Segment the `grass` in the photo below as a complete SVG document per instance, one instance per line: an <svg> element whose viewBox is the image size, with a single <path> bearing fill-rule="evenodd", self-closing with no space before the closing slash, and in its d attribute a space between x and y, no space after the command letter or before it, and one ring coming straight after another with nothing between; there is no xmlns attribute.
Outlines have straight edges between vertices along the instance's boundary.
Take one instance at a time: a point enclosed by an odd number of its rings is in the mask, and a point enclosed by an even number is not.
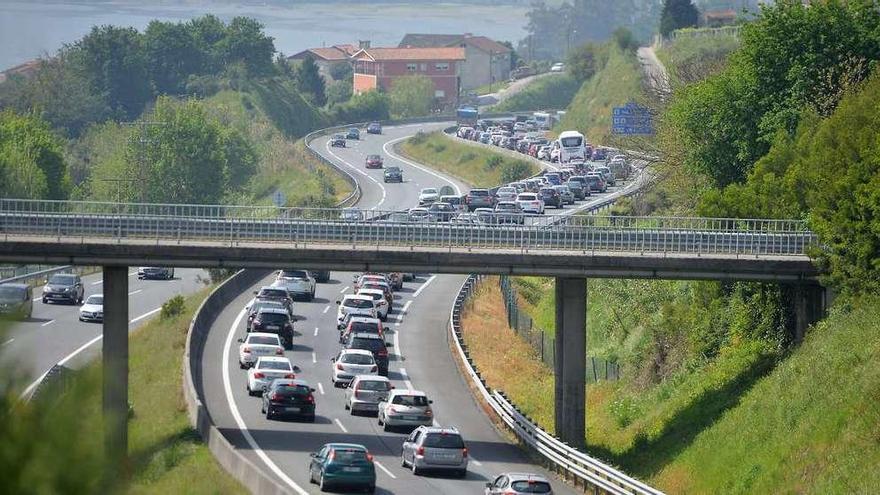
<svg viewBox="0 0 880 495"><path fill-rule="evenodd" d="M568 75L548 75L537 79L517 93L494 106L489 110L498 112L513 111L531 111L549 109L563 109L569 106L581 86L576 79Z"/></svg>
<svg viewBox="0 0 880 495"><path fill-rule="evenodd" d="M401 153L413 160L456 177L475 187L492 187L536 174L539 168L529 161L512 158L508 155L455 141L438 132L414 136L400 145Z"/></svg>
<svg viewBox="0 0 880 495"><path fill-rule="evenodd" d="M511 83L508 79L503 81L498 81L491 84L486 84L475 89L466 91L467 92L473 91L478 95L483 95L498 92L509 87Z"/></svg>
<svg viewBox="0 0 880 495"><path fill-rule="evenodd" d="M740 42L738 38L731 36L716 36L714 37L683 37L665 42L662 48L656 51L657 56L668 70L672 81L680 84L692 82L698 77L703 77L720 69L725 63L728 56L740 46Z"/></svg>

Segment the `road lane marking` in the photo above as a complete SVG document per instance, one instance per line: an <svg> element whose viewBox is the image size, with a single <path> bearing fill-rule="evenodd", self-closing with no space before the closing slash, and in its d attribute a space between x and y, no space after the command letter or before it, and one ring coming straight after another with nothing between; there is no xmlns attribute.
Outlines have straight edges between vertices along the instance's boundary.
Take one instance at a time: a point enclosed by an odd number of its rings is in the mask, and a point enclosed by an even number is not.
<svg viewBox="0 0 880 495"><path fill-rule="evenodd" d="M95 282L91 283L92 286L100 285L103 284L103 279L102 279Z"/></svg>
<svg viewBox="0 0 880 495"><path fill-rule="evenodd" d="M340 292L341 294L346 292L351 287L347 286L340 290Z"/></svg>
<svg viewBox="0 0 880 495"><path fill-rule="evenodd" d="M10 338L10 339L6 341L1 345L4 346L5 346L11 343L15 340L14 338Z"/></svg>
<svg viewBox="0 0 880 495"><path fill-rule="evenodd" d="M44 327L49 325L55 322L55 320L53 319L41 324L41 327Z"/></svg>
<svg viewBox="0 0 880 495"><path fill-rule="evenodd" d="M315 327L314 332L314 336L317 336L319 331L319 327Z"/></svg>
<svg viewBox="0 0 880 495"><path fill-rule="evenodd" d="M413 295L413 299L417 298L421 293L437 276L438 275L433 275L420 287L419 287Z"/></svg>
<svg viewBox="0 0 880 495"><path fill-rule="evenodd" d="M408 300L405 304L398 315L397 316L398 323L402 321L404 317L407 313L408 309L412 302L412 300Z"/></svg>
<svg viewBox="0 0 880 495"><path fill-rule="evenodd" d="M132 291L127 294L130 296L140 293L143 289L139 289Z"/></svg>
<svg viewBox="0 0 880 495"><path fill-rule="evenodd" d="M479 467L483 465L480 461L469 455L469 462L470 462Z"/></svg>
<svg viewBox="0 0 880 495"><path fill-rule="evenodd" d="M321 395L323 395L325 394L324 389L321 382L318 382L317 387L318 385L318 389Z"/></svg>
<svg viewBox="0 0 880 495"><path fill-rule="evenodd" d="M133 271L128 274L128 276L132 276L137 275L138 271Z"/></svg>
<svg viewBox="0 0 880 495"><path fill-rule="evenodd" d="M397 479L397 478L394 474L378 461L374 460L374 465L381 469L386 474L393 479Z"/></svg>
<svg viewBox="0 0 880 495"><path fill-rule="evenodd" d="M145 313L129 321L129 324L135 323L156 313L160 311L161 311L161 307L159 307Z"/></svg>
<svg viewBox="0 0 880 495"><path fill-rule="evenodd" d="M344 433L348 433L348 431L347 429L341 422L338 418L335 418L334 421Z"/></svg>
<svg viewBox="0 0 880 495"><path fill-rule="evenodd" d="M312 352L312 360L313 364L316 363L317 363L316 353L314 352Z"/></svg>
<svg viewBox="0 0 880 495"><path fill-rule="evenodd" d="M400 373L404 383L406 386L408 390L413 390L413 387L405 368L399 368L399 373Z"/></svg>
<svg viewBox="0 0 880 495"><path fill-rule="evenodd" d="M388 146L392 146L398 142L408 139L413 136L412 135L406 136L386 142L383 146L383 151L391 157L423 171L448 183L455 189L457 197L462 195L461 190L457 184L451 180L435 172L416 163L402 157L390 151Z"/></svg>
<svg viewBox="0 0 880 495"><path fill-rule="evenodd" d="M393 339L394 351L396 355L402 358L402 352L399 346L399 331L395 330Z"/></svg>
<svg viewBox="0 0 880 495"><path fill-rule="evenodd" d="M359 168L353 165L334 153L331 149L329 141L325 145L327 152L339 161L351 168L357 173L362 175L374 183L380 188L381 194L381 199L376 205L370 208L370 210L376 210L385 202L387 193L383 184L376 179Z"/></svg>
<svg viewBox="0 0 880 495"><path fill-rule="evenodd" d="M300 495L308 495L308 492L301 487L295 482L281 469L276 465L260 447L254 439L242 417L234 400L231 387L230 374L229 369L231 344L240 325L244 317L247 313L247 309L242 309L237 316L229 330L223 352L222 365L223 382L226 394L227 402L235 421L238 426L241 433L250 447L258 456L274 473L297 493Z"/></svg>
<svg viewBox="0 0 880 495"><path fill-rule="evenodd" d="M324 309L322 313L323 314L325 314L330 310L331 306L329 305L327 305Z"/></svg>

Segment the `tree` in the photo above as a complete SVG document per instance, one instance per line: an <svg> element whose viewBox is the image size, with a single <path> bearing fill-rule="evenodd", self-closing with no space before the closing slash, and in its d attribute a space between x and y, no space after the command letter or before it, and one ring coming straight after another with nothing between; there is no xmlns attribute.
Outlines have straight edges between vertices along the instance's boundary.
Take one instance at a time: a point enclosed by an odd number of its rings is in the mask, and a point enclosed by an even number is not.
<svg viewBox="0 0 880 495"><path fill-rule="evenodd" d="M179 23L162 22L153 20L149 24L143 34L146 63L150 76L157 92L161 94L181 94L185 93L187 79L193 75L203 74L205 68L207 56L201 49L197 40L187 25Z"/></svg>
<svg viewBox="0 0 880 495"><path fill-rule="evenodd" d="M240 16L232 19L226 30L226 36L218 43L219 49L225 63L243 62L250 76L257 77L267 76L273 74L273 55L275 51L273 39L263 33L263 25L255 19Z"/></svg>
<svg viewBox="0 0 880 495"><path fill-rule="evenodd" d="M587 43L577 47L569 52L567 59L567 71L577 80L582 82L591 78L604 64L607 57L607 51L604 46L593 43Z"/></svg>
<svg viewBox="0 0 880 495"><path fill-rule="evenodd" d="M320 73L317 65L312 57L306 57L299 66L296 71L295 78L297 89L307 97L314 106L322 106L326 103L325 86L325 82Z"/></svg>
<svg viewBox="0 0 880 495"><path fill-rule="evenodd" d="M333 106L347 102L353 96L352 81L341 80L343 81L335 81L327 86L327 105L332 108Z"/></svg>
<svg viewBox="0 0 880 495"><path fill-rule="evenodd" d="M344 81L348 80L350 82L353 77L353 68L351 64L347 62L342 63L336 63L330 66L329 72L331 77L336 81Z"/></svg>
<svg viewBox="0 0 880 495"><path fill-rule="evenodd" d="M639 43L631 31L624 27L618 27L612 34L614 41L621 50L627 52L632 52L638 49Z"/></svg>
<svg viewBox="0 0 880 495"><path fill-rule="evenodd" d="M33 199L65 199L69 190L70 182L60 143L49 127L48 123L33 115L23 115L7 110L0 113L0 193L4 197L21 197Z"/></svg>
<svg viewBox="0 0 880 495"><path fill-rule="evenodd" d="M354 95L348 102L334 106L331 113L332 121L337 124L375 120L387 120L389 117L389 109L390 105L388 95L382 92L375 90L371 90L366 92Z"/></svg>
<svg viewBox="0 0 880 495"><path fill-rule="evenodd" d="M697 26L699 18L699 11L691 0L664 0L660 21L660 34L666 38L673 31L678 29Z"/></svg>
<svg viewBox="0 0 880 495"><path fill-rule="evenodd" d="M188 30L202 53L205 54L205 72L215 74L221 71L225 62L224 55L221 49L221 44L227 35L226 25L217 17L209 14L192 20L186 25Z"/></svg>
<svg viewBox="0 0 880 495"><path fill-rule="evenodd" d="M508 41L501 41L500 44L505 46L510 49L510 70L516 69L519 65L521 58L517 52L512 42Z"/></svg>
<svg viewBox="0 0 880 495"><path fill-rule="evenodd" d="M391 113L397 117L405 118L428 115L433 107L435 89L433 81L425 75L411 75L399 78L395 80L389 93Z"/></svg>

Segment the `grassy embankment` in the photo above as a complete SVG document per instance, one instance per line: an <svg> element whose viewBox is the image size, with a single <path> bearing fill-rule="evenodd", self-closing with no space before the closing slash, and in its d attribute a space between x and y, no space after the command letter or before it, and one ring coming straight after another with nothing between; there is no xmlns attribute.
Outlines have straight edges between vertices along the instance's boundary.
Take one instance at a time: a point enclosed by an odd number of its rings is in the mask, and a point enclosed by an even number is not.
<svg viewBox="0 0 880 495"><path fill-rule="evenodd" d="M246 493L246 489L222 469L194 429L190 426L181 387L182 355L189 323L195 310L208 293L208 288L186 298L182 310L175 316L153 318L132 333L130 337L129 400L133 410L129 425L129 481L111 489L103 485L101 401L102 384L100 360L79 371L66 391L51 390L27 404L17 403L15 393L6 393L0 436L5 447L1 471L7 493L191 493L195 494Z"/></svg>
<svg viewBox="0 0 880 495"><path fill-rule="evenodd" d="M489 109L491 111L505 112L510 111L533 111L549 109L563 109L569 105L581 86L574 78L568 75L560 75L554 74L541 77L533 81L520 91Z"/></svg>
<svg viewBox="0 0 880 495"><path fill-rule="evenodd" d="M516 159L504 154L463 143L459 143L444 136L438 132L413 137L402 143L399 148L402 154L413 160L449 174L475 187L492 187L533 175L538 172L538 167L529 161Z"/></svg>
<svg viewBox="0 0 880 495"><path fill-rule="evenodd" d="M498 92L504 90L510 86L510 80L505 80L481 86L470 91L474 92L478 95L483 95Z"/></svg>
<svg viewBox="0 0 880 495"><path fill-rule="evenodd" d="M677 85L685 84L704 78L708 75L716 72L724 66L728 55L739 47L740 43L738 38L731 36L719 36L715 37L695 38L680 37L664 43L663 47L655 51L657 56L669 73L672 84Z"/></svg>

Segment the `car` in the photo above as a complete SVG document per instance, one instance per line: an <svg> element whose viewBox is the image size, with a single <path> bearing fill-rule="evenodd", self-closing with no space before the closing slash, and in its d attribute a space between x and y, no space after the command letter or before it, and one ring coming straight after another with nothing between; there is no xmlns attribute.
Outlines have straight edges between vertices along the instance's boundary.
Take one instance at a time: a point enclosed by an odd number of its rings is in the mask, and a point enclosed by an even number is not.
<svg viewBox="0 0 880 495"><path fill-rule="evenodd" d="M262 286L258 291L254 291L255 298L251 302L249 306L256 302L258 300L270 300L280 302L286 309L290 317L293 318L293 301L288 291L284 287L270 286Z"/></svg>
<svg viewBox="0 0 880 495"><path fill-rule="evenodd" d="M27 284L13 283L0 284L0 314L13 318L24 319L28 319L32 317L33 303L33 292L31 287Z"/></svg>
<svg viewBox="0 0 880 495"><path fill-rule="evenodd" d="M467 474L468 458L468 449L460 433L456 428L428 426L419 426L411 433L403 443L401 453L401 466L409 467L415 476L426 470L451 471L463 479Z"/></svg>
<svg viewBox="0 0 880 495"><path fill-rule="evenodd" d="M448 222L455 216L457 212L455 208L450 203L435 202L428 207L428 210L431 220L437 222Z"/></svg>
<svg viewBox="0 0 880 495"><path fill-rule="evenodd" d="M556 172L549 172L543 175L545 179L549 185L558 185L562 184L562 179L560 173Z"/></svg>
<svg viewBox="0 0 880 495"><path fill-rule="evenodd" d="M266 356L264 357L259 357L254 365L248 371L247 376L246 389L249 394L253 396L262 394L263 390L275 379L295 379L295 371L299 370L293 366L287 357L277 356Z"/></svg>
<svg viewBox="0 0 880 495"><path fill-rule="evenodd" d="M562 200L564 204L575 204L575 197L572 191L565 185L554 185L553 189L557 191Z"/></svg>
<svg viewBox="0 0 880 495"><path fill-rule="evenodd" d="M254 298L245 308L248 315L246 326L247 333L252 331L252 324L253 320L262 308L267 307L282 309L288 312L289 316L293 319L293 314L289 312L288 308L284 302L278 300Z"/></svg>
<svg viewBox="0 0 880 495"><path fill-rule="evenodd" d="M563 72L565 69L565 64L560 62L561 63L555 63L551 66L550 71L551 72Z"/></svg>
<svg viewBox="0 0 880 495"><path fill-rule="evenodd" d="M384 290L379 289L367 288L363 288L358 290L357 294L371 297L374 300L378 317L382 321L386 321L390 310L390 304L386 299Z"/></svg>
<svg viewBox="0 0 880 495"><path fill-rule="evenodd" d="M244 369L252 367L260 357L269 356L284 356L284 351L279 336L273 333L259 332L251 332L243 339L238 339L239 344L239 360L240 368Z"/></svg>
<svg viewBox="0 0 880 495"><path fill-rule="evenodd" d="M371 351L364 349L343 349L334 357L330 359L332 366L331 380L335 387L346 385L356 376L361 375L372 375L378 373L378 366Z"/></svg>
<svg viewBox="0 0 880 495"><path fill-rule="evenodd" d="M375 492L376 476L373 457L363 445L346 443L327 443L319 451L310 454L309 473L309 482L318 484L321 491L327 491L331 488L345 487L365 489L369 493Z"/></svg>
<svg viewBox="0 0 880 495"><path fill-rule="evenodd" d="M282 287L290 294L291 298L300 297L310 301L314 299L316 290L316 282L307 270L290 269L286 269L278 272L276 279L271 286Z"/></svg>
<svg viewBox="0 0 880 495"><path fill-rule="evenodd" d="M433 425L434 415L431 406L432 402L424 392L416 390L405 390L395 389L390 392L387 398L378 404L378 413L377 422L386 432L397 427L413 427Z"/></svg>
<svg viewBox="0 0 880 495"><path fill-rule="evenodd" d="M431 215L427 208L419 207L415 207L417 208L412 208L408 211L409 215L409 221L418 223L425 222L431 222L432 220Z"/></svg>
<svg viewBox="0 0 880 495"><path fill-rule="evenodd" d="M495 216L494 213L494 208L477 208L473 213L478 223L485 224L494 223Z"/></svg>
<svg viewBox="0 0 880 495"><path fill-rule="evenodd" d="M404 277L402 273L398 272L390 272L388 278L392 289L396 291L403 289L403 279Z"/></svg>
<svg viewBox="0 0 880 495"><path fill-rule="evenodd" d="M591 157L591 161L605 161L607 157L607 149L603 148L598 148L593 150Z"/></svg>
<svg viewBox="0 0 880 495"><path fill-rule="evenodd" d="M383 160L381 156L377 154L371 154L366 156L365 164L366 168L371 169L379 169L383 168Z"/></svg>
<svg viewBox="0 0 880 495"><path fill-rule="evenodd" d="M424 188L420 190L418 199L419 203L419 206L424 206L429 205L439 200L439 191L435 188Z"/></svg>
<svg viewBox="0 0 880 495"><path fill-rule="evenodd" d="M337 329L343 329L342 322L345 316L349 314L373 317L377 317L377 312L372 297L360 295L353 295L349 294L344 296L342 300L337 302L338 309L337 312Z"/></svg>
<svg viewBox="0 0 880 495"><path fill-rule="evenodd" d="M330 139L329 143L331 147L346 147L346 140L344 135L340 134L334 134Z"/></svg>
<svg viewBox="0 0 880 495"><path fill-rule="evenodd" d="M438 202L450 204L456 211L463 211L465 208L462 197L454 195L441 195Z"/></svg>
<svg viewBox="0 0 880 495"><path fill-rule="evenodd" d="M490 193L488 189L472 189L465 195L465 199L464 201L468 209L472 212L479 208L494 208L495 198Z"/></svg>
<svg viewBox="0 0 880 495"><path fill-rule="evenodd" d="M552 158L550 156L551 146L541 146L538 150L536 156L539 160L548 161Z"/></svg>
<svg viewBox="0 0 880 495"><path fill-rule="evenodd" d="M543 187L538 191L538 195L547 207L548 206L553 205L556 209L564 207L563 201L558 191L557 191L551 187Z"/></svg>
<svg viewBox="0 0 880 495"><path fill-rule="evenodd" d="M515 201L516 197L518 193L516 188L512 186L503 186L499 187L495 194L498 202L507 201Z"/></svg>
<svg viewBox="0 0 880 495"><path fill-rule="evenodd" d="M316 405L313 393L315 390L306 381L299 379L273 379L263 392L261 412L265 414L266 420L271 420L277 417L287 417L291 416L303 418L306 422L314 422Z"/></svg>
<svg viewBox="0 0 880 495"><path fill-rule="evenodd" d="M64 273L66 274L57 273L50 276L46 284L42 290L42 302L45 304L51 302L67 302L71 304L82 304L84 295L84 287L80 276L76 274Z"/></svg>
<svg viewBox="0 0 880 495"><path fill-rule="evenodd" d="M526 473L502 473L492 481L485 484L486 487L483 495L530 495L534 494L549 495L553 495L552 487L546 477L538 474Z"/></svg>
<svg viewBox="0 0 880 495"><path fill-rule="evenodd" d="M324 283L329 282L331 275L331 271L327 270L310 270L309 272L314 280L320 283Z"/></svg>
<svg viewBox="0 0 880 495"><path fill-rule="evenodd" d="M99 322L103 322L103 294L93 294L88 297L80 308L79 313L79 321Z"/></svg>
<svg viewBox="0 0 880 495"><path fill-rule="evenodd" d="M537 214L544 214L544 204L541 198L535 193L520 193L517 197L516 203L520 206L520 208L524 213L527 212Z"/></svg>
<svg viewBox="0 0 880 495"><path fill-rule="evenodd" d="M502 224L510 223L517 224L524 224L524 216L518 204L514 201L499 201L496 205L494 211L494 217L495 223Z"/></svg>
<svg viewBox="0 0 880 495"><path fill-rule="evenodd" d="M358 128L349 128L346 133L345 138L348 139L355 140L359 140L360 136L360 133Z"/></svg>
<svg viewBox="0 0 880 495"><path fill-rule="evenodd" d="M455 224L470 225L477 225L482 223L478 218L477 214L473 213L462 213L453 218L451 222Z"/></svg>
<svg viewBox="0 0 880 495"><path fill-rule="evenodd" d="M389 283L389 278L386 274L375 272L365 272L358 276L358 275L353 276L353 282L355 291L357 291L364 283L369 281L376 282Z"/></svg>
<svg viewBox="0 0 880 495"><path fill-rule="evenodd" d="M340 212L340 219L347 222L354 222L363 221L365 217L364 212L358 208L354 207L345 207Z"/></svg>
<svg viewBox="0 0 880 495"><path fill-rule="evenodd" d="M174 268L168 267L139 267L137 271L137 277L142 280L151 279L159 279L170 280L174 278Z"/></svg>
<svg viewBox="0 0 880 495"><path fill-rule="evenodd" d="M585 176L589 186L590 190L605 193L607 190L607 185L603 178L601 174L597 173L589 173Z"/></svg>
<svg viewBox="0 0 880 495"><path fill-rule="evenodd" d="M378 403L387 398L389 392L395 388L387 377L376 375L358 375L353 378L344 392L345 403L344 406L353 416L356 412L378 412Z"/></svg>
<svg viewBox="0 0 880 495"><path fill-rule="evenodd" d="M403 174L401 169L396 166L385 168L383 175L383 181L386 183L392 182L403 183Z"/></svg>
<svg viewBox="0 0 880 495"><path fill-rule="evenodd" d="M366 129L368 134L382 134L382 127L380 123L376 122L371 122L367 127Z"/></svg>
<svg viewBox="0 0 880 495"><path fill-rule="evenodd" d="M349 337L345 347L347 349L361 349L368 350L372 353L378 368L378 374L384 376L388 375L389 360L387 347L388 345L382 336L371 333L358 332L353 334Z"/></svg>
<svg viewBox="0 0 880 495"><path fill-rule="evenodd" d="M594 168L594 172L601 174L603 178L608 186L615 186L616 182L614 174L608 166L599 166Z"/></svg>
<svg viewBox="0 0 880 495"><path fill-rule="evenodd" d="M351 336L357 333L370 333L375 334L384 339L384 328L381 320L377 318L358 316L347 316L344 328L340 330L340 343L346 344Z"/></svg>
<svg viewBox="0 0 880 495"><path fill-rule="evenodd" d="M258 310L250 324L251 332L261 332L274 333L278 335L285 349L292 349L294 332L293 321L286 310L272 307L263 307Z"/></svg>
<svg viewBox="0 0 880 495"><path fill-rule="evenodd" d="M489 144L491 140L492 137L491 133L487 132L482 132L479 137L479 142L483 144Z"/></svg>
<svg viewBox="0 0 880 495"><path fill-rule="evenodd" d="M572 193L576 201L583 200L590 195L588 188L585 188L583 183L577 180L574 180L570 178L564 183L569 189Z"/></svg>

